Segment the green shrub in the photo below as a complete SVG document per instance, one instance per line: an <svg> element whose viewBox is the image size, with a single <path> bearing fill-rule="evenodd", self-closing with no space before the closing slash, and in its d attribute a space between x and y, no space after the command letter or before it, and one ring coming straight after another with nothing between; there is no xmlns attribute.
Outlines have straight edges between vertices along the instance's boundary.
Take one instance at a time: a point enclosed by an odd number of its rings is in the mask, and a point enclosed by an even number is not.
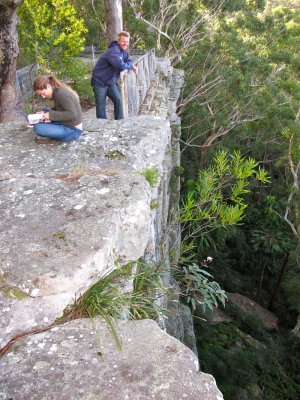
<svg viewBox="0 0 300 400"><path fill-rule="evenodd" d="M151 168L140 172L141 175L144 176L147 181L152 188L155 187L158 181L159 177L159 172L155 169Z"/></svg>
<svg viewBox="0 0 300 400"><path fill-rule="evenodd" d="M180 294L192 308L195 312L197 305L201 307L204 313L207 306L211 310L215 307L217 307L220 302L224 307L227 297L225 293L221 288L218 283L212 280L213 276L208 271L194 263L190 264L186 264L176 270L174 274L175 279L178 281L180 288Z"/></svg>
<svg viewBox="0 0 300 400"><path fill-rule="evenodd" d="M168 294L167 290L163 287L160 278L161 265L152 263L146 263L141 260L139 262L127 264L121 268L116 269L108 275L103 277L78 299L66 310L64 315L61 320L67 319L84 318L88 317L92 319L97 316L101 316L106 322L114 338L118 348L120 349L122 344L117 332L117 320L126 317L134 320L145 318L156 319L164 312L159 302L159 297ZM133 278L133 291L124 291L125 282ZM102 354L101 340L98 333L99 346Z"/></svg>
<svg viewBox="0 0 300 400"><path fill-rule="evenodd" d="M77 57L71 57L68 61L64 63L60 63L56 66L55 71L56 75L70 83L74 90L78 93L81 103L94 103L94 96L90 80L91 65L84 62Z"/></svg>
<svg viewBox="0 0 300 400"><path fill-rule="evenodd" d="M295 378L290 374L288 359L291 359L291 353L294 353L294 360L298 359L296 351L300 348L294 347L287 355L287 350L292 343L284 338L278 340L278 336L266 333L268 339L259 347L251 346L244 340L244 336L241 331L237 330L235 324L222 324L215 326L211 326L204 322L195 320L195 330L197 341L197 347L200 355L201 367L202 371L210 373L216 378L217 384L224 396L225 400L240 400L244 398L248 400L296 400L300 398L300 385L292 379ZM299 362L295 361L294 365L298 372Z"/></svg>
<svg viewBox="0 0 300 400"><path fill-rule="evenodd" d="M245 312L237 306L229 303L226 308L226 312L230 315L235 319L235 325L244 332L259 340L266 340L269 336L264 327L263 322L259 317L250 314Z"/></svg>

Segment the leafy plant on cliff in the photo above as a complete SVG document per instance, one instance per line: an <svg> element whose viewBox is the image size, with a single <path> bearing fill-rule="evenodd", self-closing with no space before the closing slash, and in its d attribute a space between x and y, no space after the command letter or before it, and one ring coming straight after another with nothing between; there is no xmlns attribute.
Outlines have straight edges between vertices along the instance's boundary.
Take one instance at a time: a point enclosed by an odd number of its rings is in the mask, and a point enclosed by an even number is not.
<svg viewBox="0 0 300 400"><path fill-rule="evenodd" d="M155 263L151 262L149 263L141 262L137 264L137 269L133 283L133 292L130 301L130 310L129 314L131 319L137 320L135 319L149 318L157 320L161 316L163 315L165 310L162 306L162 298L169 295L169 289L164 286L161 278L164 267L161 263Z"/></svg>
<svg viewBox="0 0 300 400"><path fill-rule="evenodd" d="M157 184L159 177L159 173L156 169L152 168L151 168L144 170L139 173L143 176L144 176L147 181L151 187L155 187L156 183Z"/></svg>
<svg viewBox="0 0 300 400"><path fill-rule="evenodd" d="M268 174L264 169L258 168L258 164L252 157L244 158L239 151L235 151L230 155L225 151L220 151L215 154L213 163L206 169L200 171L196 180L190 179L187 183L187 195L183 198L180 213L180 221L183 228L183 243L182 248L186 248L181 253L181 266L176 273L181 289L181 293L195 312L198 303L205 310L206 306L211 309L221 303L224 307L227 296L224 291L207 270L208 261L211 257L204 261L200 261L203 253L214 245L215 247L223 245L231 227L241 223L247 207L245 197L250 191L251 184L256 180L262 183L270 182ZM215 232L218 232L218 243L216 239Z"/></svg>
<svg viewBox="0 0 300 400"><path fill-rule="evenodd" d="M193 311L200 307L204 313L207 306L211 311L214 307L218 307L218 302L224 306L227 299L225 292L216 281L213 280L213 276L207 271L208 263L210 260L210 256L209 258L201 263L201 267L195 263L183 265L183 267L174 272L175 277L178 281L180 286L180 294L182 298L186 300L187 304L191 305Z"/></svg>
<svg viewBox="0 0 300 400"><path fill-rule="evenodd" d="M258 168L258 163L251 157L246 158L242 156L240 152L236 150L230 155L225 151L218 151L215 155L213 161L209 167L199 171L198 176L196 180L191 179L187 181L187 193L183 199L180 214L180 221L183 227L184 238L186 241L196 243L199 253L207 248L213 231L220 230L225 233L222 238L224 243L229 226L239 225L244 217L247 206L245 199L245 195L249 193L251 185L255 180L262 183L268 183L270 180L268 174L264 169Z"/></svg>
<svg viewBox="0 0 300 400"><path fill-rule="evenodd" d="M167 289L163 287L159 274L160 268L159 264L147 263L141 260L136 263L131 263L117 269L103 277L69 307L65 312L64 318L68 319L83 318L88 317L92 319L97 316L101 316L107 324L118 348L121 349L122 345L121 340L117 332L118 324L119 319L129 318L133 320L147 318L154 319L158 319L164 311L160 303L160 297L168 294ZM101 343L101 334L97 332L100 350L104 357L103 350ZM132 285L127 289L127 283L132 281Z"/></svg>
<svg viewBox="0 0 300 400"><path fill-rule="evenodd" d="M117 347L121 349L122 344L117 332L117 319L121 318L122 314L128 305L128 297L127 293L121 293L121 286L119 281L121 276L124 277L124 271L116 270L104 277L103 277L78 299L76 299L73 305L66 311L67 319L82 318L86 318L88 317L92 319L97 316L101 316L105 321L115 340ZM98 333L99 346L102 353L103 349L101 343L100 335Z"/></svg>

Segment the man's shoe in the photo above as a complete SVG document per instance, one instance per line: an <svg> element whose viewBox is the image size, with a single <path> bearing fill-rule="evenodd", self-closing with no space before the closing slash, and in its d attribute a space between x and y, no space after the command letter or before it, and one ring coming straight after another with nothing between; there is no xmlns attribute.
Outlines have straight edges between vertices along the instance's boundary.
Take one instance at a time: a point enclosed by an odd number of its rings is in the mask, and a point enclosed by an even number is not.
<svg viewBox="0 0 300 400"><path fill-rule="evenodd" d="M35 140L36 143L41 144L57 144L60 142L58 141L47 137L41 136L36 136L34 140Z"/></svg>

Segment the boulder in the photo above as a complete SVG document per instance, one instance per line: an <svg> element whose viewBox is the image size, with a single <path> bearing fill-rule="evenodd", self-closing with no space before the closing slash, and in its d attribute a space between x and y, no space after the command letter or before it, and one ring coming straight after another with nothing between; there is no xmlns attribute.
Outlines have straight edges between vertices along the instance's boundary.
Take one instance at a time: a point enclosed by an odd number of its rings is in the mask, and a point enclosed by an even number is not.
<svg viewBox="0 0 300 400"><path fill-rule="evenodd" d="M193 352L176 339L163 332L153 320L119 321L118 335L122 342L122 351L118 350L113 337L106 325L101 319L97 318L93 323L88 319L75 320L42 333L21 339L7 351L1 360L1 380L0 399L29 400L69 400L74 399L90 400L94 399L109 400L172 400L176 399L199 400L222 400L223 396L216 386L214 378L210 375L198 371L198 360Z"/></svg>
<svg viewBox="0 0 300 400"><path fill-rule="evenodd" d="M75 142L39 145L34 142L34 134L29 127L13 123L0 125L0 182L1 192L0 209L1 217L0 240L0 298L1 312L0 335L2 346L15 336L30 330L47 326L60 316L66 306L74 301L102 276L119 267L140 258L152 240L160 241L159 232L164 229L163 222L167 219L160 214L168 212L164 209L151 210L150 205L152 197L158 197L158 189L161 185L167 191L167 184L163 182L164 174L168 175L165 154L170 147L171 131L169 121L160 118L141 116L122 121L88 120L84 122L84 135ZM157 171L158 181L152 189L142 173L148 169ZM157 204L167 203L161 191ZM152 238L155 231L156 239Z"/></svg>
<svg viewBox="0 0 300 400"><path fill-rule="evenodd" d="M278 330L278 318L273 314L267 310L251 299L238 293L229 293L228 296L229 302L237 306L246 313L258 317L261 321L265 329L270 331L273 330Z"/></svg>

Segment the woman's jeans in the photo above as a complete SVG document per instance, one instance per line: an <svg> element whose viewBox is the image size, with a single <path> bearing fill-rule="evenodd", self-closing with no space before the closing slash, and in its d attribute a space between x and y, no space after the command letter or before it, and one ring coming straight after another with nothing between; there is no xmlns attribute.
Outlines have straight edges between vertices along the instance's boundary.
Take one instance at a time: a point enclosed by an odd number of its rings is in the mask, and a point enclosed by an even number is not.
<svg viewBox="0 0 300 400"><path fill-rule="evenodd" d="M112 101L114 105L114 117L116 120L123 119L123 115L122 106L121 96L118 88L116 84L106 86L99 86L93 85L93 89L95 97L96 103L96 117L98 118L107 119L106 112L106 97L108 96Z"/></svg>
<svg viewBox="0 0 300 400"><path fill-rule="evenodd" d="M37 135L46 137L60 141L71 141L79 138L83 131L75 127L65 125L59 122L55 122L47 123L41 122L34 125L33 130Z"/></svg>

